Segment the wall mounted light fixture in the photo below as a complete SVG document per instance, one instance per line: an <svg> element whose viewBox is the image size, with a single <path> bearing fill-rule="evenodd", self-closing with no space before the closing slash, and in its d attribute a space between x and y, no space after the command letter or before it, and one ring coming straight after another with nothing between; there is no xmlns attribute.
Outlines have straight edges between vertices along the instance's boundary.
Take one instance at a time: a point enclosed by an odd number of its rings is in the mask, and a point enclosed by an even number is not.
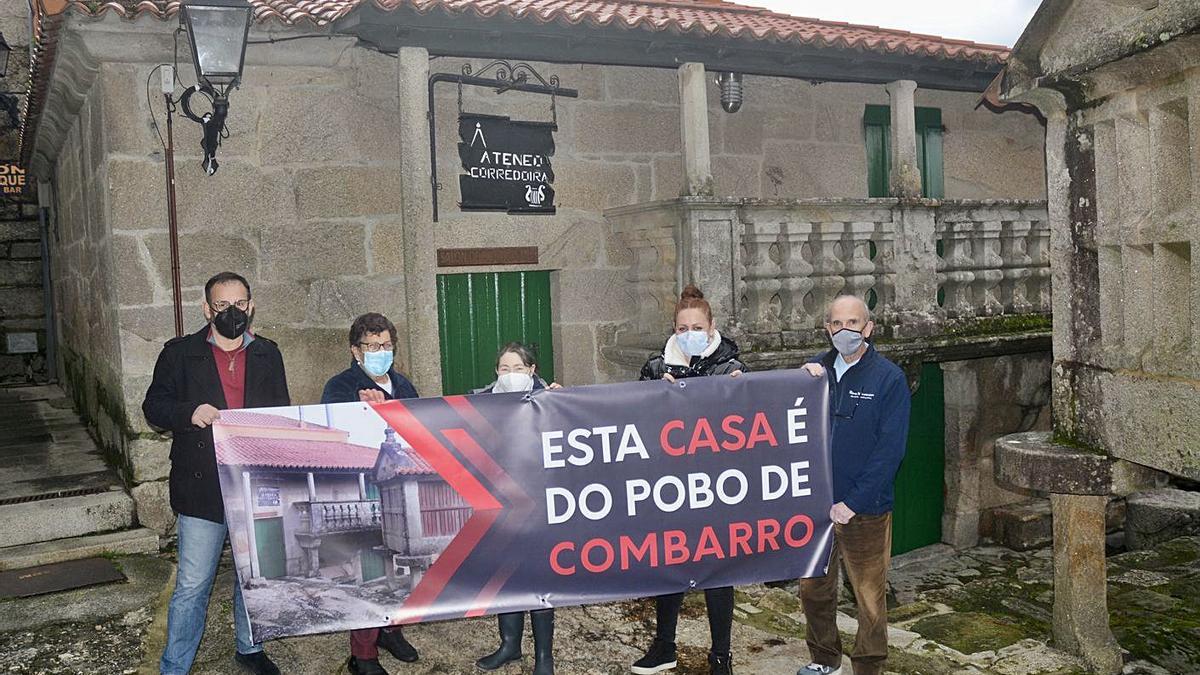
<svg viewBox="0 0 1200 675"><path fill-rule="evenodd" d="M216 152L224 133L229 104L228 97L230 90L237 87L241 78L252 11L247 0L191 0L182 6L181 23L189 33L192 56L198 83L182 95L181 102L184 115L201 124L204 130L201 146L204 151L202 167L208 175L214 174L218 167ZM211 103L211 111L197 114L190 101L195 93L202 93Z"/></svg>
<svg viewBox="0 0 1200 675"><path fill-rule="evenodd" d="M720 89L720 101L723 109L729 113L735 113L741 108L743 101L743 74L733 72L723 72L718 75L716 82Z"/></svg>

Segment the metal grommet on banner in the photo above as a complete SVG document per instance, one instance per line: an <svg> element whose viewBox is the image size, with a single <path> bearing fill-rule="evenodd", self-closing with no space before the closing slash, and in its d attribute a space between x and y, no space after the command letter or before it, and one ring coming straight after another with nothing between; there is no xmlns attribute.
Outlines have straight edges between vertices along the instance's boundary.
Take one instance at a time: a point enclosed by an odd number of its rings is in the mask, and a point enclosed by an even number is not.
<svg viewBox="0 0 1200 675"><path fill-rule="evenodd" d="M690 580L689 581L689 588L696 588L698 585L696 581L697 580L692 579Z"/></svg>
<svg viewBox="0 0 1200 675"><path fill-rule="evenodd" d="M524 402L528 402L532 401L532 394L530 393L525 393L522 398L523 403Z"/></svg>
<svg viewBox="0 0 1200 675"><path fill-rule="evenodd" d="M682 381L682 380L678 382L679 386L681 389L686 387L687 385L686 381Z"/></svg>

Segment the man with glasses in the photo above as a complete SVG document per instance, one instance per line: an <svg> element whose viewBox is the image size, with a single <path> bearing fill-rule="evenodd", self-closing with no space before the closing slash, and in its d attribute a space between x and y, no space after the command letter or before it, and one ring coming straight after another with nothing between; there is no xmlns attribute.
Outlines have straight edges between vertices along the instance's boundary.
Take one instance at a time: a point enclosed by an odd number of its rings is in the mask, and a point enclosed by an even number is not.
<svg viewBox="0 0 1200 675"><path fill-rule="evenodd" d="M207 281L202 309L207 324L197 332L168 341L159 355L142 408L149 424L172 433L170 488L171 506L177 514L178 556L176 582L169 606L166 645L160 661L160 672L171 675L189 672L204 631L209 597L227 534L211 426L223 409L283 406L290 404L283 361L276 343L249 331L255 307L247 280L234 272L221 272ZM234 583L233 604L237 649L235 663L254 674L275 675L280 671L260 647L251 641L250 627L239 584Z"/></svg>
<svg viewBox="0 0 1200 675"><path fill-rule="evenodd" d="M867 340L875 329L867 305L853 294L836 297L828 308L826 326L833 348L804 367L815 378L830 372L830 422L833 500L829 515L834 524L834 542L826 576L801 580L801 600L807 624L806 640L813 660L797 675L836 675L841 673L842 647L836 622L839 559L843 562L856 599L858 628L851 660L855 675L882 675L887 654L886 579L891 547L891 517L895 476L905 452L911 403L907 379L901 369L878 353Z"/></svg>
<svg viewBox="0 0 1200 675"><path fill-rule="evenodd" d="M395 325L382 314L368 313L357 318L350 327L349 344L352 360L350 367L329 379L324 388L321 404L356 402L380 403L388 400L419 397L414 386L394 368L394 351L397 335ZM350 631L351 655L347 664L350 675L388 675L380 663L378 647L382 646L397 659L403 662L416 662L419 653L405 638L398 626L393 628L373 628Z"/></svg>

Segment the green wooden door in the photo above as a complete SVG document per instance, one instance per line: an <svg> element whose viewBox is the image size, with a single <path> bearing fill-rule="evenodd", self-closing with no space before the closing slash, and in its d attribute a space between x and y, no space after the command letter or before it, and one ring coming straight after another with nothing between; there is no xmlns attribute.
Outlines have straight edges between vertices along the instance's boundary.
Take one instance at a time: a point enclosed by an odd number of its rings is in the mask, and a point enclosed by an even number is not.
<svg viewBox="0 0 1200 675"><path fill-rule="evenodd" d="M906 454L898 473L895 488L892 554L898 554L939 542L941 538L941 525L944 506L944 479L945 465L944 432L944 392L942 371L937 363L925 363L922 368L919 387L913 398Z"/></svg>
<svg viewBox="0 0 1200 675"><path fill-rule="evenodd" d="M535 348L538 355L538 374L549 383L554 379L550 300L550 271L530 271L438 275L437 280L443 395L463 394L495 380L495 356L500 347L511 341L519 341Z"/></svg>
<svg viewBox="0 0 1200 675"><path fill-rule="evenodd" d="M255 536L260 575L265 578L278 578L286 575L286 559L283 522L281 518L263 518L254 520L255 528Z"/></svg>
<svg viewBox="0 0 1200 675"><path fill-rule="evenodd" d="M362 578L363 582L370 581L384 576L385 572L384 564L385 560L381 553L371 548L361 550L360 554Z"/></svg>

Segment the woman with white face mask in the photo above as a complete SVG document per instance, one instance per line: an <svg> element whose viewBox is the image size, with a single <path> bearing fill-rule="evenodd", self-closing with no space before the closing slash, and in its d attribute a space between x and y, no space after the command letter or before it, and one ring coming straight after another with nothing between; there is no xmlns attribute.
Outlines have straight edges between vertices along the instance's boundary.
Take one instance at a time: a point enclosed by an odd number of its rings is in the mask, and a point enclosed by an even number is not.
<svg viewBox="0 0 1200 675"><path fill-rule="evenodd" d="M674 333L667 341L662 354L649 359L641 371L640 380L664 379L670 382L683 378L713 375L740 376L747 367L737 359L739 351L735 342L720 335L714 325L711 307L700 290L693 285L687 285L675 307ZM630 667L636 675L650 675L671 669L677 666L675 637L678 619L684 597L683 592L656 597L656 635L647 653ZM731 675L731 635L734 601L733 587L706 588L705 595L712 644L709 656L709 672L713 675Z"/></svg>
<svg viewBox="0 0 1200 675"><path fill-rule="evenodd" d="M519 342L512 342L502 347L498 354L495 371L498 378L491 384L471 394L519 392L528 392L540 389L560 389L561 385L553 383L548 384L537 375L536 356L530 348ZM501 643L494 652L477 660L476 665L479 669L487 671L497 670L509 663L522 660L521 644L524 625L524 612L500 613L498 619ZM553 653L554 609L548 608L529 612L533 632L535 655L533 675L554 675Z"/></svg>

